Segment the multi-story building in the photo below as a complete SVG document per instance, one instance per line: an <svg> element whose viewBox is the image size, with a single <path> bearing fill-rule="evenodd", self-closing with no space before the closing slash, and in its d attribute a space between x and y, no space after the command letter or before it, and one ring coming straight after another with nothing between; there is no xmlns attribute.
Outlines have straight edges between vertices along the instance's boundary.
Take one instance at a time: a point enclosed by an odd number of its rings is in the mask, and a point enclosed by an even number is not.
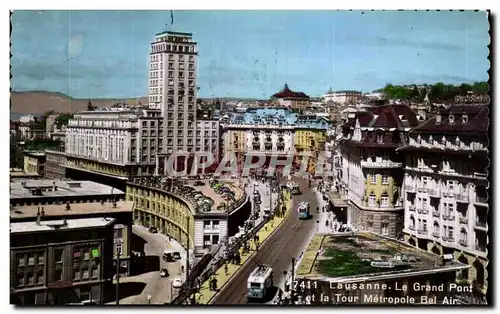
<svg viewBox="0 0 500 314"><path fill-rule="evenodd" d="M271 97L271 102L280 106L295 109L304 109L310 106L310 100L309 96L302 92L295 92L289 89L288 85L286 83L283 89Z"/></svg>
<svg viewBox="0 0 500 314"><path fill-rule="evenodd" d="M150 108L160 109L165 125L163 136L162 154L157 162L164 173L168 169L167 164L168 157L175 153L174 168L180 172L188 167L189 157L195 150L196 114L196 75L197 43L192 40L192 34L167 31L157 34L151 45L149 80L149 104Z"/></svg>
<svg viewBox="0 0 500 314"><path fill-rule="evenodd" d="M325 146L328 131L331 125L329 120L325 118L312 115L298 115L295 127L294 145L298 164L302 163L303 158L307 158L307 164L308 162L307 170L310 174L315 173L316 165L318 161L320 153L326 153ZM322 163L327 161L323 160ZM324 158L328 157L324 155Z"/></svg>
<svg viewBox="0 0 500 314"><path fill-rule="evenodd" d="M342 90L344 91L333 91L330 89L323 97L324 102L331 102L343 104L348 103L353 103L357 101L362 98L362 93L358 91Z"/></svg>
<svg viewBox="0 0 500 314"><path fill-rule="evenodd" d="M75 219L44 220L39 212L35 221L10 223L10 278L11 300L17 299L19 304L28 305L60 305L90 301L104 305L106 292L112 291L112 280L114 272L113 263L113 238L115 219L103 217Z"/></svg>
<svg viewBox="0 0 500 314"><path fill-rule="evenodd" d="M488 285L488 274L486 270L488 263L488 213L489 209L488 198L488 125L488 105L453 105L447 109L441 110L434 116L409 132L409 144L400 150L406 155L406 168L404 190L405 222L404 229L406 241L412 245L439 255L452 254L457 261L473 266L459 274L459 279L469 283L484 296Z"/></svg>
<svg viewBox="0 0 500 314"><path fill-rule="evenodd" d="M45 173L46 153L42 152L27 151L23 153L24 157L24 171L27 173L38 174L43 177Z"/></svg>
<svg viewBox="0 0 500 314"><path fill-rule="evenodd" d="M68 168L88 172L92 172L125 179L134 175L153 175L156 165L155 161L157 153L161 151L163 143L163 121L159 110L151 109L132 109L124 107L120 108L115 107L83 112L74 115L74 118L69 120L66 130L65 147Z"/></svg>
<svg viewBox="0 0 500 314"><path fill-rule="evenodd" d="M223 125L224 133L223 137L224 145L224 153L234 154L241 165L247 155L255 156L262 155L266 156L265 166L270 162L272 155L284 160L294 158L296 166L300 166L301 159L306 151L311 153L309 159L311 163L311 171L314 166L314 160L324 148L326 133L330 126L330 122L326 119L319 117L301 115L284 108L252 108L243 113L233 114L229 122Z"/></svg>
<svg viewBox="0 0 500 314"><path fill-rule="evenodd" d="M403 199L401 188L403 177L403 159L396 153L396 149L407 145L408 131L419 124L416 115L409 107L400 105L385 105L355 112L343 128L343 137L339 145L340 153L342 157L342 181L337 185L339 194L349 200L347 212L347 223L359 229L393 237L397 236L403 227Z"/></svg>
<svg viewBox="0 0 500 314"><path fill-rule="evenodd" d="M130 271L132 219L133 202L123 202L125 193L108 186L89 181L63 181L41 180L11 179L10 188L10 222L23 222L36 221L39 212L44 220L52 220L69 218L73 219L82 218L92 218L104 216L116 219L114 243L114 250L120 252L120 271L122 275L128 275Z"/></svg>
<svg viewBox="0 0 500 314"><path fill-rule="evenodd" d="M183 184L164 179L160 180L156 178L137 178L127 183L127 200L134 202L134 221L138 224L148 227L156 227L158 231L171 237L186 247L189 245L190 250L194 250L194 256L200 256L209 251L211 247L227 239L239 231L238 226L242 226L244 221L250 216L251 205L243 188L239 186L238 182L223 182L235 195L233 200L225 200L208 185L200 186L194 186L194 182Z"/></svg>
<svg viewBox="0 0 500 314"><path fill-rule="evenodd" d="M222 158L221 153L221 128L218 116L214 114L214 110L198 110L197 113L196 142L196 152L199 152L203 155L203 153L212 153L214 166L218 164ZM195 159L205 163L205 156L204 156L200 156ZM203 174L210 169L204 167L200 170Z"/></svg>

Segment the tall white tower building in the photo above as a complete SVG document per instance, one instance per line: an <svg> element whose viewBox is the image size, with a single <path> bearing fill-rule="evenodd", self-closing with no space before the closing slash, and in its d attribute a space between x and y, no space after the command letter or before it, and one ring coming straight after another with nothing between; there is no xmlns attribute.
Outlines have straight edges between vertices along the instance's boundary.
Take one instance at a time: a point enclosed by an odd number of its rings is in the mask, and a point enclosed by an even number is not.
<svg viewBox="0 0 500 314"><path fill-rule="evenodd" d="M163 141L162 154L158 156L156 160L158 174L165 173L167 167L166 160L172 154L178 154L174 165L177 170L182 170L190 164L189 153L195 152L196 116L196 75L197 43L193 41L191 33L185 33L166 31L157 34L151 45L149 80L149 108L160 109L164 120L163 127Z"/></svg>

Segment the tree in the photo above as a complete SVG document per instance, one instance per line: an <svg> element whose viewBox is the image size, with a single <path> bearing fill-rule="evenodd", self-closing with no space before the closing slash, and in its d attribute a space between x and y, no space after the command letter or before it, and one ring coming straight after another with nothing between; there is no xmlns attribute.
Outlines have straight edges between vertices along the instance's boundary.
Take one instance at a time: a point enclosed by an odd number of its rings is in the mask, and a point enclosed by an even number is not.
<svg viewBox="0 0 500 314"><path fill-rule="evenodd" d="M14 136L11 133L10 140L10 168L23 168L24 158L23 154L18 142L16 141Z"/></svg>
<svg viewBox="0 0 500 314"><path fill-rule="evenodd" d="M68 123L69 119L73 118L73 114L69 113L61 113L56 119L56 123L58 126L59 127L66 126Z"/></svg>

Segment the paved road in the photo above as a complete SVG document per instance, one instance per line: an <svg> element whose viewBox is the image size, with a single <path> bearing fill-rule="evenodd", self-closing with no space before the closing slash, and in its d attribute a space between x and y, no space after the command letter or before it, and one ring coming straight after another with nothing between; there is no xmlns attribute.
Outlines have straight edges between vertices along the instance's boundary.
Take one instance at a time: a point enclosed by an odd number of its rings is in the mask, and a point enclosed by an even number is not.
<svg viewBox="0 0 500 314"><path fill-rule="evenodd" d="M292 257L298 259L308 243L311 236L315 231L316 227L317 214L316 213L317 199L313 190L308 188L306 180L299 179L295 181L299 184L303 194L298 196L294 196L291 213L276 232L262 246L255 254L253 260L258 260L264 264L270 265L274 271L274 281L278 287L285 281L283 271L291 272L291 261ZM247 278L256 266L251 260L246 264L216 296L213 303L216 304L243 304L247 303L246 289ZM296 204L300 201L305 201L310 202L313 218L308 220L299 220L297 217Z"/></svg>
<svg viewBox="0 0 500 314"><path fill-rule="evenodd" d="M151 296L150 304L163 304L170 301L172 294L175 296L178 291L171 286L172 279L176 277L180 277L184 280L181 270L181 263L185 266L186 256L186 252L178 242L174 241L168 242L168 237L160 233L153 234L149 232L147 228L141 226L133 225L133 233L143 238L146 242L144 250L146 255L152 256L158 256L160 260L160 269L167 268L170 274L168 278L162 278L159 271L150 272L135 276L125 277L120 280L122 282L145 282L146 286L140 294L128 297L120 300L120 304L148 304L148 295ZM168 263L162 260L164 250L171 250L180 252L182 260Z"/></svg>

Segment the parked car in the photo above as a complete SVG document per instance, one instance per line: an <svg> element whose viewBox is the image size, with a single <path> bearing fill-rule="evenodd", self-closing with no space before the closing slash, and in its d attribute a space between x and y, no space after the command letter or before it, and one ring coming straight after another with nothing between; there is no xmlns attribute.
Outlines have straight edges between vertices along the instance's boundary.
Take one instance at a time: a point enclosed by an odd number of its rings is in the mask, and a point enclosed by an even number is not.
<svg viewBox="0 0 500 314"><path fill-rule="evenodd" d="M150 227L149 230L149 232L155 234L153 233L158 233L158 231L156 227Z"/></svg>
<svg viewBox="0 0 500 314"><path fill-rule="evenodd" d="M182 286L182 282L181 278L177 277L172 280L172 284L173 288L175 288L180 289Z"/></svg>
<svg viewBox="0 0 500 314"><path fill-rule="evenodd" d="M161 277L168 277L169 275L168 270L166 268L162 268L164 269L161 269L160 273Z"/></svg>
<svg viewBox="0 0 500 314"><path fill-rule="evenodd" d="M200 181L195 181L194 184L194 186L203 186L206 184L204 182Z"/></svg>
<svg viewBox="0 0 500 314"><path fill-rule="evenodd" d="M173 252L172 254L172 258L175 260L180 260L181 258L181 256L179 252Z"/></svg>

